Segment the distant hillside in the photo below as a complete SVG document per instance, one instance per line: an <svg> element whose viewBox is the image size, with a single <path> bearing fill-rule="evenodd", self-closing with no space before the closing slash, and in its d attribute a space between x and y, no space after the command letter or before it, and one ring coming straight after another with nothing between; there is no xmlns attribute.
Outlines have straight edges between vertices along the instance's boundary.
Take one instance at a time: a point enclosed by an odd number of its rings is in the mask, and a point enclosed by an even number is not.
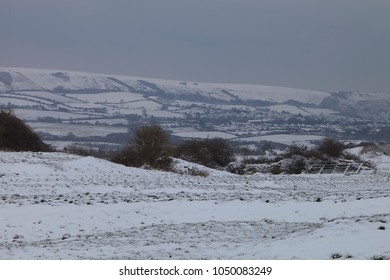
<svg viewBox="0 0 390 280"><path fill-rule="evenodd" d="M0 68L0 92L27 91L32 91L43 90L59 94L82 93L117 92L126 92L137 93L145 95L163 97L173 99L195 100L209 102L216 102L237 103L249 101L255 101L268 102L272 104L284 103L289 101L293 101L304 104L312 104L317 105L321 103L323 99L330 96L328 92L254 85L228 84L218 84L176 81L120 76L115 76L99 74L31 69L5 68Z"/></svg>
<svg viewBox="0 0 390 280"><path fill-rule="evenodd" d="M0 107L13 109L16 115L26 121L47 140L56 141L85 141L89 143L115 143L121 145L127 141L134 127L141 123L158 122L171 132L173 137L184 138L209 138L220 137L262 146L266 142L275 142L285 144L310 142L329 136L354 140L386 140L390 132L388 124L390 120L390 94L381 93L329 92L257 85L219 84L167 80L51 70L8 68L0 68Z"/></svg>

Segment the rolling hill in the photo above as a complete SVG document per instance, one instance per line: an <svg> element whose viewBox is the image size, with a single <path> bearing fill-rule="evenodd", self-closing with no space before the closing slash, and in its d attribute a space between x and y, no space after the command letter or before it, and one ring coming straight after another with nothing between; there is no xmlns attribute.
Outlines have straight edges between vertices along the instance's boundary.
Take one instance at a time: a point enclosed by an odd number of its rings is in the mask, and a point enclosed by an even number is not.
<svg viewBox="0 0 390 280"><path fill-rule="evenodd" d="M46 140L59 147L68 141L86 142L90 145L122 145L126 143L135 127L142 123L159 123L170 132L174 139L189 138L209 138L220 137L259 146L265 143L297 144L320 140L323 136L352 140L364 140L377 141L388 140L390 133L390 93L331 92L255 85L233 84L219 84L183 81L178 81L53 70L10 68L0 68L0 107L13 110L17 116L24 120Z"/></svg>

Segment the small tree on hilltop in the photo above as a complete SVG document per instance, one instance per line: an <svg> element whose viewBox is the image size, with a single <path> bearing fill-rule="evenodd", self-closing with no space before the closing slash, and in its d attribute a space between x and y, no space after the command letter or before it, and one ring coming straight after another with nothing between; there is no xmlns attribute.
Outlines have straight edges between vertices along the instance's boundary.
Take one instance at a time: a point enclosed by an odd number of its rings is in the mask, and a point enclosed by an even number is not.
<svg viewBox="0 0 390 280"><path fill-rule="evenodd" d="M136 130L134 140L130 142L128 146L114 157L112 161L129 166L138 167L145 165L155 168L165 170L171 170L172 159L170 158L171 148L169 137L166 131L164 131L162 127L158 125L145 126L140 127Z"/></svg>

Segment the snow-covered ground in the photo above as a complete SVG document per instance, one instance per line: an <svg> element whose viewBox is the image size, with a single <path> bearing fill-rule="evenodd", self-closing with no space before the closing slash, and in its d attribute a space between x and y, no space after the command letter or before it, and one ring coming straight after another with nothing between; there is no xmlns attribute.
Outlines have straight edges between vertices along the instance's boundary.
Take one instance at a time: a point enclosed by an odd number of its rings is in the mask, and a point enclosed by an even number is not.
<svg viewBox="0 0 390 280"><path fill-rule="evenodd" d="M377 172L346 176L341 174L315 175L268 175L260 174L241 176L210 169L181 161L177 161L177 167L182 174L124 167L100 159L57 153L22 153L0 152L0 259L315 259L348 258L357 259L390 258L390 157L381 155ZM192 167L209 173L207 177L190 175L186 171Z"/></svg>

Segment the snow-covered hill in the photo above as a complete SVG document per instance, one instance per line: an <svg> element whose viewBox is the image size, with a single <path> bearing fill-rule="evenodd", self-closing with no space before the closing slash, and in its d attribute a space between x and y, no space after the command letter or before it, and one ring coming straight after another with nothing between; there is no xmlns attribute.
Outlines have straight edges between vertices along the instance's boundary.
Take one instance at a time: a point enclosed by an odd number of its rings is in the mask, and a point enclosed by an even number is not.
<svg viewBox="0 0 390 280"><path fill-rule="evenodd" d="M10 108L48 141L52 141L56 146L61 141L106 142L120 144L126 143L129 137L128 131L143 123L158 122L174 136L181 138L207 138L220 137L241 142L260 143L266 141L276 142L284 144L305 143L329 136L353 140L372 140L379 141L388 140L390 115L390 94L383 93L331 92L255 85L219 84L167 80L53 70L13 68L0 68L0 108Z"/></svg>
<svg viewBox="0 0 390 280"><path fill-rule="evenodd" d="M378 173L367 173L347 176L338 174L318 175L262 175L240 176L195 166L209 172L207 177L123 167L100 159L57 153L22 153L0 152L0 259L315 259L348 258L357 259L390 258L390 161L388 156L382 156ZM177 161L177 168L183 171L192 165L183 161Z"/></svg>
<svg viewBox="0 0 390 280"><path fill-rule="evenodd" d="M145 94L168 95L176 96L181 99L180 95L192 95L199 98L229 102L239 99L244 101L253 100L282 103L291 100L307 104L320 104L324 98L329 97L330 93L319 91L255 85L227 84L220 84L188 82L145 78L77 72L45 70L37 69L0 68L0 92L38 90L58 93L83 92L129 92Z"/></svg>

